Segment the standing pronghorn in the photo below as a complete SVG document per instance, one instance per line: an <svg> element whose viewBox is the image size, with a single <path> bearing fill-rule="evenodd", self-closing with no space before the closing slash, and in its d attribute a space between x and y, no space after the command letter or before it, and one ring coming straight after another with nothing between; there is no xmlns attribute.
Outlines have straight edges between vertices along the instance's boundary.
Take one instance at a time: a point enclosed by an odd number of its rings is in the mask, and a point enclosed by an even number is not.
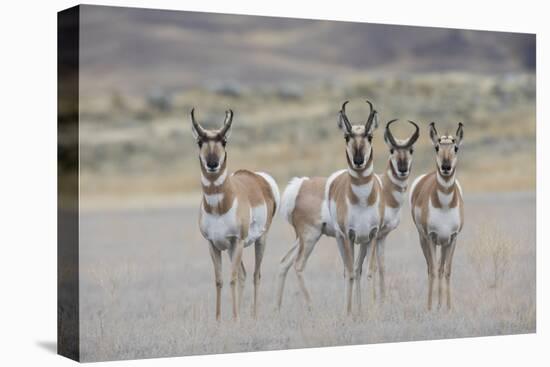
<svg viewBox="0 0 550 367"><path fill-rule="evenodd" d="M373 241L380 226L383 210L379 205L381 186L373 171L373 150L371 144L374 130L377 125L377 114L369 101L370 113L366 123L359 125L351 125L345 112L346 101L339 112L338 125L343 132L346 142L346 157L349 169L335 172L329 178L321 177L309 178L305 177L292 179L285 190L282 201L281 211L293 226L297 237L295 244L281 260L278 291L278 305L281 306L285 280L290 266L294 264L300 288L309 306L310 298L303 277L303 273L308 259L321 235L336 237L340 254L345 266L346 288L346 313L351 313L352 288L355 273L361 269L353 270L354 250L354 242L361 243L360 252L363 260L368 245Z"/></svg>
<svg viewBox="0 0 550 367"><path fill-rule="evenodd" d="M227 170L227 160L226 143L229 136L233 115L231 110L227 111L223 127L218 130L206 130L197 123L192 108L191 113L192 131L199 148L199 158L201 170L201 179L203 195L200 209L199 224L201 233L209 242L209 248L215 271L216 299L216 320L220 319L221 310L222 268L221 251L228 250L231 261L231 276L230 280L232 299L233 318L238 319L239 309L246 273L242 259L243 248L255 244L254 296L253 315L257 315L257 301L260 278L260 269L266 242L266 235L279 204L279 194L277 186L272 177L264 173L255 173L245 170L239 170L229 176ZM239 290L236 286L239 281Z"/></svg>
<svg viewBox="0 0 550 367"><path fill-rule="evenodd" d="M412 161L414 151L413 147L419 136L419 126L411 120L407 121L414 126L415 130L413 134L406 140L396 139L391 132L390 127L397 119L388 122L385 129L384 139L389 149L390 154L385 172L381 175L378 175L382 183L382 189L381 202L385 208L382 226L378 232L376 246L372 251L369 261L369 277L377 264L379 279L379 285L381 298L384 299L385 295L385 267L384 254L386 238L390 232L397 228L400 222L400 211L405 199ZM373 295L377 286L373 283Z"/></svg>
<svg viewBox="0 0 550 367"><path fill-rule="evenodd" d="M418 230L422 249L427 262L428 274L428 296L427 307L431 310L433 285L435 276L436 258L436 245L441 247L438 274L438 305L440 308L442 301L442 279L445 275L446 283L447 308L451 308L451 300L450 283L452 260L456 244L456 238L464 224L462 190L456 176L456 169L458 152L463 138L463 124L459 122L455 137L448 135L439 136L433 122L429 125L430 137L435 148L437 167L436 171L419 177L412 184L410 196L410 201L412 216Z"/></svg>

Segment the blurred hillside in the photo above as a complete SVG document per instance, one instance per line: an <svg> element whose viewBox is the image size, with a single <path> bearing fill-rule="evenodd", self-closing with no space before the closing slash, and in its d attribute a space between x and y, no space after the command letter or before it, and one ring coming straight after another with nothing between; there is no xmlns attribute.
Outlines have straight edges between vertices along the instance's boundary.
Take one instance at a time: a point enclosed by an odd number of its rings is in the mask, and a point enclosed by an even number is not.
<svg viewBox="0 0 550 367"><path fill-rule="evenodd" d="M419 74L413 77L379 77L358 76L347 84L310 86L293 95L282 93L277 89L249 89L235 96L201 89L194 89L167 99L126 98L116 94L99 103L82 104L81 110L80 145L81 161L81 193L94 195L170 195L198 192L200 188L197 148L191 135L189 112L192 106L197 106L197 117L206 127L215 128L222 124L225 108L231 107L235 112L233 130L228 147L230 169L244 168L270 171L282 186L293 175L326 175L345 166L344 143L341 133L336 126L336 114L344 100L351 99L348 114L354 123L364 121L369 112L364 97L371 99L380 113L381 124L395 117L417 121L422 127L421 137L415 151L414 176L434 167L433 149L426 133L429 121L436 121L440 133L454 132L458 121L465 123L465 141L460 160L460 179L469 192L533 190L535 181L535 78L531 75L517 75L504 77L474 76L467 74ZM382 138L382 126L375 134L376 172L382 172L387 159L387 149ZM395 136L405 137L412 132L406 123L395 127Z"/></svg>
<svg viewBox="0 0 550 367"><path fill-rule="evenodd" d="M82 30L81 36L82 92L87 95L113 90L123 93L147 95L155 86L170 91L178 91L186 87L215 86L221 82L237 82L244 85L289 82L299 83L338 80L368 69L380 72L426 72L454 70L472 72L495 73L535 70L535 35L521 34L359 23L187 12L106 7L84 6L81 14Z"/></svg>
<svg viewBox="0 0 550 367"><path fill-rule="evenodd" d="M368 112L365 97L374 102L382 124L392 118L411 119L421 124L422 132L415 154L413 176L434 168L433 152L427 136L427 123L435 121L441 133L454 130L458 121L465 123L465 145L460 158L460 179L467 192L500 191L532 191L535 184L535 111L536 91L534 35L321 21L84 6L82 13L80 96L79 111L59 109L69 116L80 115L80 191L84 200L127 197L137 201L151 197L194 196L200 189L197 149L190 132L189 110L197 107L197 118L208 127L220 126L226 108L235 110L234 127L228 147L230 169L264 170L273 174L282 190L288 179L295 175L327 175L345 166L343 140L336 126L336 114L344 100L351 100L348 111L353 122L364 121ZM69 125L62 125L59 139L61 160L77 155ZM375 134L376 172L382 172L388 158L381 127ZM410 133L410 126L396 126L395 135L403 137ZM62 177L76 175L61 165Z"/></svg>

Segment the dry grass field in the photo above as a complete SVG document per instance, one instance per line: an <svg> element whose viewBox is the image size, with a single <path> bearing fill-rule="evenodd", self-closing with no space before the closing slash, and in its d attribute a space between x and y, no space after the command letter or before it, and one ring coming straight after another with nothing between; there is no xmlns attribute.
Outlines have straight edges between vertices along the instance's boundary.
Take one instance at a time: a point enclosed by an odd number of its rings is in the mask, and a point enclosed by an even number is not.
<svg viewBox="0 0 550 367"><path fill-rule="evenodd" d="M198 206L194 204L145 209L91 210L83 212L80 219L81 356L84 361L296 348L524 333L534 332L536 327L535 286L535 194L519 193L468 195L466 190L466 224L459 238L453 268L454 308L449 312L443 309L428 312L425 307L427 287L426 267L407 208L402 211L402 224L387 240L387 272L388 294L385 304L364 301L362 312L352 317L344 316L343 299L344 287L343 270L333 239L323 238L311 258L305 273L313 298L313 309L308 311L299 292L293 271L289 274L282 313L275 311L275 284L279 260L288 248L293 238L291 227L281 218L277 218L270 233L263 269L259 320L251 319L252 271L252 251L245 251L245 262L249 275L246 286L242 320L237 323L231 321L227 258L224 254L225 285L223 291L222 322L216 323L214 315L214 285L213 272L206 242L199 233L197 224ZM371 299L370 282L364 281L364 298Z"/></svg>

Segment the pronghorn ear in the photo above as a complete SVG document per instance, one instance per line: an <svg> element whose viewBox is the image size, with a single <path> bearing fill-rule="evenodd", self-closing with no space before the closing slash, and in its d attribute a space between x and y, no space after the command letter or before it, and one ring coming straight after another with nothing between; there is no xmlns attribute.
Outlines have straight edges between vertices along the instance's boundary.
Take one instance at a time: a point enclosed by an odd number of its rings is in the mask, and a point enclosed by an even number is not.
<svg viewBox="0 0 550 367"><path fill-rule="evenodd" d="M371 127L371 132L372 132L378 128L379 127L378 114L379 113L375 113L373 120L372 129Z"/></svg>
<svg viewBox="0 0 550 367"><path fill-rule="evenodd" d="M439 142L439 136L437 131L435 127L435 123L433 122L431 122L429 126L429 130L430 138L434 146L438 144Z"/></svg>
<svg viewBox="0 0 550 367"><path fill-rule="evenodd" d="M346 126L344 121L344 117L342 112L341 110L338 114L337 121L337 125L340 130L345 134L347 134L347 131Z"/></svg>
<svg viewBox="0 0 550 367"><path fill-rule="evenodd" d="M457 132L456 130L456 135L457 143L455 143L459 146L461 145L464 134L463 129L463 125L460 121L458 124Z"/></svg>
<svg viewBox="0 0 550 367"><path fill-rule="evenodd" d="M200 140L199 135L194 125L192 125L192 135L195 141L198 142Z"/></svg>
<svg viewBox="0 0 550 367"><path fill-rule="evenodd" d="M392 149L393 147L392 143L391 142L389 136L388 138L388 133L387 128L384 132L384 140L386 144L388 147L388 148Z"/></svg>
<svg viewBox="0 0 550 367"><path fill-rule="evenodd" d="M230 137L232 129L232 128L233 127L229 126L224 135L224 137L226 140Z"/></svg>

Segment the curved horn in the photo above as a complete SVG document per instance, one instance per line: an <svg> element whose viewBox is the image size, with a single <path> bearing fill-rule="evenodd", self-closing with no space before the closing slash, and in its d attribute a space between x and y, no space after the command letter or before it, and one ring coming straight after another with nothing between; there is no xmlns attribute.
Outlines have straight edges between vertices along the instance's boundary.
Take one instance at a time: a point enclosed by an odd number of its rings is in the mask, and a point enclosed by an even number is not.
<svg viewBox="0 0 550 367"><path fill-rule="evenodd" d="M223 135L224 137L231 126L233 117L233 111L230 109L226 111L226 114L223 127L221 129L219 132L219 135L223 137Z"/></svg>
<svg viewBox="0 0 550 367"><path fill-rule="evenodd" d="M352 130L352 126L350 122L347 117L345 109L346 106L349 101L345 101L342 106L340 111L340 115L342 120L344 123L345 127L349 134Z"/></svg>
<svg viewBox="0 0 550 367"><path fill-rule="evenodd" d="M191 117L192 124L199 137L203 138L206 137L206 132L198 123L195 119L194 112L195 108L193 107L190 113Z"/></svg>
<svg viewBox="0 0 550 367"><path fill-rule="evenodd" d="M392 146L396 147L400 147L400 145L396 142L390 129L390 125L395 122L399 120L397 119L393 119L386 124L385 133L385 137L389 142Z"/></svg>
<svg viewBox="0 0 550 367"><path fill-rule="evenodd" d="M370 111L368 119L366 123L365 124L365 133L367 133L369 132L373 121L377 113L377 111L373 109L373 107L372 103L368 100L365 101L369 104Z"/></svg>
<svg viewBox="0 0 550 367"><path fill-rule="evenodd" d="M416 142L419 137L419 132L420 130L418 125L414 122L410 120L407 121L415 127L415 131L411 137L409 139L405 145L404 143L404 147L409 148Z"/></svg>

